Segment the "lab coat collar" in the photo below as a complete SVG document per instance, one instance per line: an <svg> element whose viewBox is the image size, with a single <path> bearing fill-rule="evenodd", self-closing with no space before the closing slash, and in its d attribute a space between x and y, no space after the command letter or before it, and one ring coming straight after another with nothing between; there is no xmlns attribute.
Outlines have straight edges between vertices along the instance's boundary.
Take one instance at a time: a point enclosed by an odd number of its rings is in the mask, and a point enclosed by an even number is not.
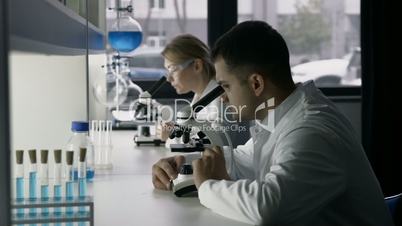
<svg viewBox="0 0 402 226"><path fill-rule="evenodd" d="M257 134L260 133L267 134L271 134L280 123L282 124L286 122L280 122L290 120L292 119L287 118L283 121L285 115L293 108L298 108L296 107L301 106L297 103L304 100L306 96L310 96L313 93L317 91L313 81L308 81L304 83L295 85L298 87L280 104L276 107L273 112L271 112L269 112L262 122L257 120L256 121L255 126L250 129L252 137L257 139ZM272 113L273 113L273 118L275 119L275 123L269 127L269 120L271 120L270 113L272 117Z"/></svg>
<svg viewBox="0 0 402 226"><path fill-rule="evenodd" d="M191 103L191 107L194 104L203 97L219 85L218 84L216 81L217 80L211 79L203 91L201 95L202 96L200 96L196 94L194 96Z"/></svg>

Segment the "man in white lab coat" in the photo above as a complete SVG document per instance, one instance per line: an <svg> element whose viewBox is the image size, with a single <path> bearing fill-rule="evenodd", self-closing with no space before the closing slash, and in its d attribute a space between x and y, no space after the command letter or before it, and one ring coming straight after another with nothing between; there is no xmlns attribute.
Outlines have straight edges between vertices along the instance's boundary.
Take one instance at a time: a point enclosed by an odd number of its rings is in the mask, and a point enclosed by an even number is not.
<svg viewBox="0 0 402 226"><path fill-rule="evenodd" d="M231 159L218 147L205 150L202 158L193 161L194 175L200 201L204 206L221 215L251 224L282 225L393 225L377 180L350 123L315 86L313 82L295 85L292 80L289 63L289 53L285 42L277 31L264 22L256 21L248 21L237 25L219 39L212 52L215 63L217 81L224 88L227 101L239 109L238 120L256 120L256 127L251 129L252 138L246 145L236 148ZM153 183L156 188L167 189L168 180L177 177L177 168L184 160L182 155L161 160L153 166Z"/></svg>

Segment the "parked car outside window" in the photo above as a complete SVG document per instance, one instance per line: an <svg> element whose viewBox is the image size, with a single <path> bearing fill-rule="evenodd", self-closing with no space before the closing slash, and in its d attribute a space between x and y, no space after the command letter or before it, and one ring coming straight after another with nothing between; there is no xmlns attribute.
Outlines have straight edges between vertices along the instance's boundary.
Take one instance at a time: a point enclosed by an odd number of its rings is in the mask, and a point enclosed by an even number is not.
<svg viewBox="0 0 402 226"><path fill-rule="evenodd" d="M340 59L333 59L321 60L313 61L296 65L291 68L293 79L296 83L299 82L305 82L309 80L314 80L317 86L324 87L351 86L361 86L361 53L360 48L355 48L352 52L346 55Z"/></svg>

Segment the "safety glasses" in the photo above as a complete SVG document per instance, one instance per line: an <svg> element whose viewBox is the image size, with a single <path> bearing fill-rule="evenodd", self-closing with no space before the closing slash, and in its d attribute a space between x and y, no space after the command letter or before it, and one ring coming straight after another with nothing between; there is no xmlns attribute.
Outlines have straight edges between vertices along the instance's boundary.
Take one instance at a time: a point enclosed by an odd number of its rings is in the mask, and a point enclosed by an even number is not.
<svg viewBox="0 0 402 226"><path fill-rule="evenodd" d="M166 77L169 78L171 76L173 76L173 74L188 67L189 66L194 62L194 59L190 59L180 64L171 65L167 68L167 72Z"/></svg>

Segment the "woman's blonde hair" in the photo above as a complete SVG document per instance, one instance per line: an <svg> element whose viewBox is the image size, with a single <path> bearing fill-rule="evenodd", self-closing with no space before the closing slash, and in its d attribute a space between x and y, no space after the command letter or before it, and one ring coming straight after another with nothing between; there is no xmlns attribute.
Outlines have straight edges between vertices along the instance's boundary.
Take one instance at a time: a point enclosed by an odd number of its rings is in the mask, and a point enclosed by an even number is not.
<svg viewBox="0 0 402 226"><path fill-rule="evenodd" d="M215 69L210 56L210 52L208 46L196 37L190 34L177 35L171 42L170 41L164 49L161 54L168 60L178 64L182 63L190 59L201 59L203 63L204 73L210 78L215 78Z"/></svg>

